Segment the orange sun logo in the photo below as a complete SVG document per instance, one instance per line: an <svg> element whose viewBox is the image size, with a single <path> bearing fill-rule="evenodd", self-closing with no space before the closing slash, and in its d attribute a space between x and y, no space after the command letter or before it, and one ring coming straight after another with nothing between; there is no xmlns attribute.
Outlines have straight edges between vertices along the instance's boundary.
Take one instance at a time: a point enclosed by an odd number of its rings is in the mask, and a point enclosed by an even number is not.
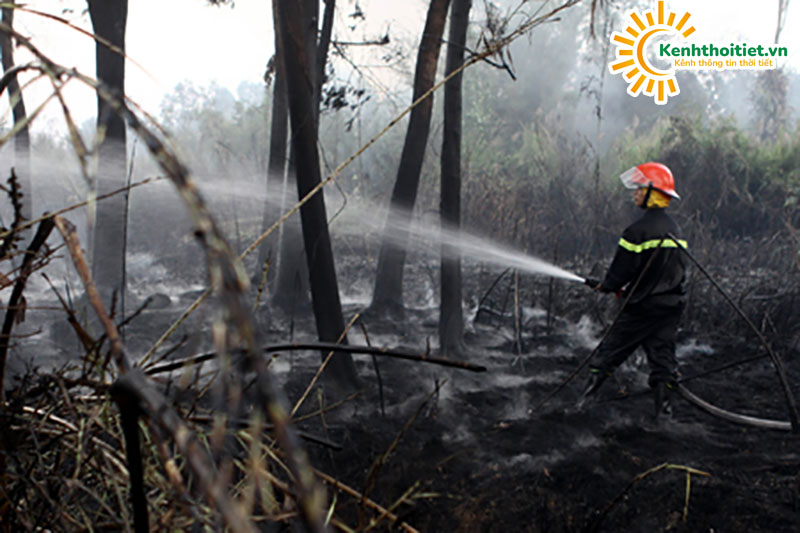
<svg viewBox="0 0 800 533"><path fill-rule="evenodd" d="M646 57L645 50L650 38L661 32L677 32L685 38L690 36L696 29L692 26L684 29L691 15L686 11L676 24L676 14L672 12L665 16L664 0L658 0L656 15L651 11L644 12L644 19L635 11L629 15L633 23L626 28L624 33L613 32L612 41L616 47L616 60L609 67L612 74L622 74L628 84L628 94L635 97L642 93L653 97L656 104L663 105L667 103L669 97L678 95L680 91L675 75L675 69L663 70L653 66Z"/></svg>

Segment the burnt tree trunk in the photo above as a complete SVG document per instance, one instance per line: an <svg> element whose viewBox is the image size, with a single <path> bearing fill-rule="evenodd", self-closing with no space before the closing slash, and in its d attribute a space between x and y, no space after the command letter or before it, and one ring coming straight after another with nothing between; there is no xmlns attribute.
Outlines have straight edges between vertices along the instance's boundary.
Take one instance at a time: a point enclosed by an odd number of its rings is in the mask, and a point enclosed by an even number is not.
<svg viewBox="0 0 800 533"><path fill-rule="evenodd" d="M441 156L441 177L440 198L441 224L443 232L456 232L460 230L461 210L460 202L461 184L462 97L462 76L460 72L447 82L444 89L444 113L443 142ZM458 249L447 244L447 239L443 239L441 250L441 294L439 328L440 345L442 353L459 355L463 353L463 319L462 296L461 259ZM452 0L449 33L446 57L446 76L463 66L467 30L471 0Z"/></svg>
<svg viewBox="0 0 800 533"><path fill-rule="evenodd" d="M433 102L433 94L415 107L411 112L395 184L393 190L379 258L371 307L372 311L398 316L403 314L402 284L409 225L418 190L419 180L429 133ZM431 0L418 53L414 81L412 101L415 101L433 86L449 0Z"/></svg>
<svg viewBox="0 0 800 533"><path fill-rule="evenodd" d="M293 311L298 305L307 304L309 288L307 267L303 261L304 251L299 219L293 215L284 225L282 232L278 278L276 284L273 302L287 312ZM319 104L323 77L332 27L334 4L332 0L326 1L324 16L325 21L318 44L317 38L318 12L318 2L314 0L303 0L305 19L303 23L306 49L309 65L313 66L311 81L313 88L312 101L316 103L313 107L316 136L319 126ZM295 152L292 148L287 184L284 194L282 211L290 207L292 196L290 192L294 185L291 181L296 180Z"/></svg>
<svg viewBox="0 0 800 533"><path fill-rule="evenodd" d="M285 70L283 56L277 27L275 27L275 53L273 59L274 64L273 91L271 114L269 153L266 184L266 203L264 207L262 226L262 233L268 229L277 219L280 214L278 198L280 198L283 190L287 159L288 107ZM271 263L268 277L270 282L274 281L277 270L277 250L279 231L274 231L262 244L259 250L259 274L268 258Z"/></svg>
<svg viewBox="0 0 800 533"><path fill-rule="evenodd" d="M264 220L264 229L294 204L296 185L294 158L294 149L290 148L289 158L287 160L287 139L289 114L284 52L276 20L274 24L275 38L275 73L270 144L270 155L268 183L268 206L265 211ZM308 304L308 271L305 263L299 215L294 214L282 224L275 236L269 239L260 251L259 264L262 268L268 256L272 261L272 303L288 314L293 313L298 303Z"/></svg>
<svg viewBox="0 0 800 533"><path fill-rule="evenodd" d="M25 124L14 137L14 157L15 173L18 179L22 195L22 207L21 214L27 220L31 220L33 212L32 203L32 185L30 173L30 145L28 128ZM13 121L15 126L25 121L27 117L25 106L19 83L16 76L12 76L8 83L8 93L12 109ZM2 63L3 73L7 72L15 66L13 55L13 46L11 36L0 32L0 49L2 56ZM2 20L8 27L13 28L14 8L4 7L2 11ZM30 229L18 236L26 242Z"/></svg>
<svg viewBox="0 0 800 533"><path fill-rule="evenodd" d="M326 80L325 69L331 40L335 10L335 0L324 0L325 8L323 12L323 19L318 42L316 48L316 59L315 100L316 126L319 131L319 120L321 100L322 88Z"/></svg>
<svg viewBox="0 0 800 533"><path fill-rule="evenodd" d="M300 216L295 212L282 224L279 251L278 268L272 300L273 304L288 314L293 314L300 307L308 306L309 298L309 275L305 259L305 253L303 241ZM296 152L293 144L291 144L288 170L281 191L281 203L280 214L291 208L297 201L296 191L297 187Z"/></svg>
<svg viewBox="0 0 800 533"><path fill-rule="evenodd" d="M97 203L92 252L92 274L104 303L108 305L112 299L112 294L117 293L118 307L124 314L125 280L125 226L127 211L127 194L114 196ZM87 0L94 33L114 46L116 50L96 41L96 66L97 78L120 96L124 95L125 67L124 50L128 0ZM99 150L99 161L96 182L96 194L101 195L123 187L126 183L126 130L124 120L115 114L109 105L98 94L97 105L97 126L98 138L103 137Z"/></svg>
<svg viewBox="0 0 800 533"><path fill-rule="evenodd" d="M305 26L311 18L302 3L291 0L278 0L276 13L284 51L293 144L297 174L298 197L303 197L321 182L314 109L317 104L314 100L315 90L313 72L315 65L308 53ZM312 298L312 304L320 341L335 342L344 334L344 323L323 195L320 191L301 208L301 219ZM359 383L351 355L336 352L325 372L341 388L356 388Z"/></svg>

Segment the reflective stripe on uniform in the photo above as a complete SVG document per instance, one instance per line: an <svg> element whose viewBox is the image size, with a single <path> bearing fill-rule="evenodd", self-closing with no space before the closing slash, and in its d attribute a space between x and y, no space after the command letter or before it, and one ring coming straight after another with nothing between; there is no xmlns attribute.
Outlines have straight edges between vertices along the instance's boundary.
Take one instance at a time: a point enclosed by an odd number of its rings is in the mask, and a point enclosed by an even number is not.
<svg viewBox="0 0 800 533"><path fill-rule="evenodd" d="M631 243L623 238L621 238L619 242L619 246L629 251L636 253L640 253L646 250L660 247L667 248L676 248L679 246L671 238L647 240L640 244ZM685 249L689 247L685 240L678 240L678 243Z"/></svg>

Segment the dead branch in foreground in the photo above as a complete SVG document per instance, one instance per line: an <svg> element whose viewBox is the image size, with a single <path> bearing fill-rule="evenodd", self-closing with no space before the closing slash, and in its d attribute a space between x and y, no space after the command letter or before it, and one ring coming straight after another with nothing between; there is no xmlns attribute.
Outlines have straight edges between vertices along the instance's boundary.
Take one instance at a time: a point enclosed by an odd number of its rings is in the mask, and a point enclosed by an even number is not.
<svg viewBox="0 0 800 533"><path fill-rule="evenodd" d="M7 355L10 342L11 330L20 317L24 317L24 311L25 307L23 293L28 278L32 272L32 263L47 239L53 227L53 221L43 221L39 226L34 237L25 253L19 276L14 285L0 335L0 402L4 401L4 380Z"/></svg>

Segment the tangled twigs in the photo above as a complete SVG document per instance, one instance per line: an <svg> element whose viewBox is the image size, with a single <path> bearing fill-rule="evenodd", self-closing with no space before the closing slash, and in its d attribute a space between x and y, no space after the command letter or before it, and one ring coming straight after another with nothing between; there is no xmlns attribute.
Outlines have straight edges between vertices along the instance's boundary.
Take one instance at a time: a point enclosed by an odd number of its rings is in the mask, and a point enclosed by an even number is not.
<svg viewBox="0 0 800 533"><path fill-rule="evenodd" d="M250 315L243 302L243 294L248 282L241 263L233 254L195 185L189 178L189 171L154 131L159 128L149 127L132 111L127 100L109 87L73 69L69 69L52 61L26 38L7 25L0 23L0 31L12 36L24 47L29 50L40 64L40 70L58 79L76 79L92 88L111 110L121 116L142 141L178 190L194 222L195 232L206 253L208 263L211 286L220 291L226 319L217 330L218 351L224 354L228 340L236 337L245 345L247 355L240 370L254 370L257 376L257 390L261 406L269 415L276 428L278 440L285 451L294 477L300 515L309 530L318 531L326 529L323 524L324 491L315 481L308 459L291 424L283 395L274 384L263 361L256 353L254 330ZM115 344L116 338L109 335L112 345L112 351L121 363L127 364L120 344ZM238 384L232 381L231 397L237 397L240 391L233 390ZM235 326L232 332L227 331L227 325ZM111 322L106 315L105 328ZM94 299L91 292L87 286L90 298Z"/></svg>
<svg viewBox="0 0 800 533"><path fill-rule="evenodd" d="M239 371L250 370L255 371L260 404L275 425L278 440L287 455L287 461L293 473L301 517L311 531L327 530L323 524L324 491L316 482L311 471L308 458L291 423L283 394L274 383L262 358L257 355L254 329L250 313L244 303L243 296L248 282L242 264L233 253L195 185L190 179L188 170L171 151L130 109L125 100L104 85L74 70L67 70L52 63L28 43L38 57L47 60L52 71L66 72L93 87L115 112L124 118L133 131L141 138L162 169L177 188L194 221L196 235L205 250L209 267L210 285L218 290L224 306L225 316L220 328L214 328L222 334L215 336L220 354L224 357L229 339L236 337L244 344L246 356ZM241 398L240 382L228 379L230 390L227 395L232 398ZM232 331L227 331L227 326L233 326Z"/></svg>
<svg viewBox="0 0 800 533"><path fill-rule="evenodd" d="M419 531L405 522L397 524L399 517L387 509L378 504L373 500L360 493L356 490L327 474L318 470L314 470L317 475L335 490L343 492L357 499L367 506L379 512L381 517L389 521L394 525L397 525L407 533L419 533Z"/></svg>
<svg viewBox="0 0 800 533"><path fill-rule="evenodd" d="M0 402L4 401L3 385L7 355L10 342L11 331L21 308L20 302L24 301L23 292L28 278L32 272L31 265L39 250L44 244L53 228L53 221L48 219L40 224L25 254L20 272L11 294L0 337Z"/></svg>
<svg viewBox="0 0 800 533"><path fill-rule="evenodd" d="M603 510L598 513L594 521L587 525L585 532L593 532L598 531L604 519L615 505L639 482L653 474L663 470L677 470L686 472L686 486L684 502L683 517L684 522L688 517L688 511L689 505L692 474L701 476L710 477L712 474L686 466L666 463L663 463L637 475Z"/></svg>
<svg viewBox="0 0 800 533"><path fill-rule="evenodd" d="M210 501L216 505L226 522L233 531L254 532L253 524L231 500L224 485L219 483L213 467L205 451L199 443L193 433L164 398L140 370L134 368L118 379L115 385L117 394L136 399L138 409L153 422L172 436L178 448L185 457L192 471L199 481L199 485L206 493Z"/></svg>
<svg viewBox="0 0 800 533"><path fill-rule="evenodd" d="M50 280L46 273L42 273L42 275L59 301L61 307L67 315L67 321L73 329L86 352L90 352L94 348L96 341L83 327L78 320L74 311L64 299Z"/></svg>

